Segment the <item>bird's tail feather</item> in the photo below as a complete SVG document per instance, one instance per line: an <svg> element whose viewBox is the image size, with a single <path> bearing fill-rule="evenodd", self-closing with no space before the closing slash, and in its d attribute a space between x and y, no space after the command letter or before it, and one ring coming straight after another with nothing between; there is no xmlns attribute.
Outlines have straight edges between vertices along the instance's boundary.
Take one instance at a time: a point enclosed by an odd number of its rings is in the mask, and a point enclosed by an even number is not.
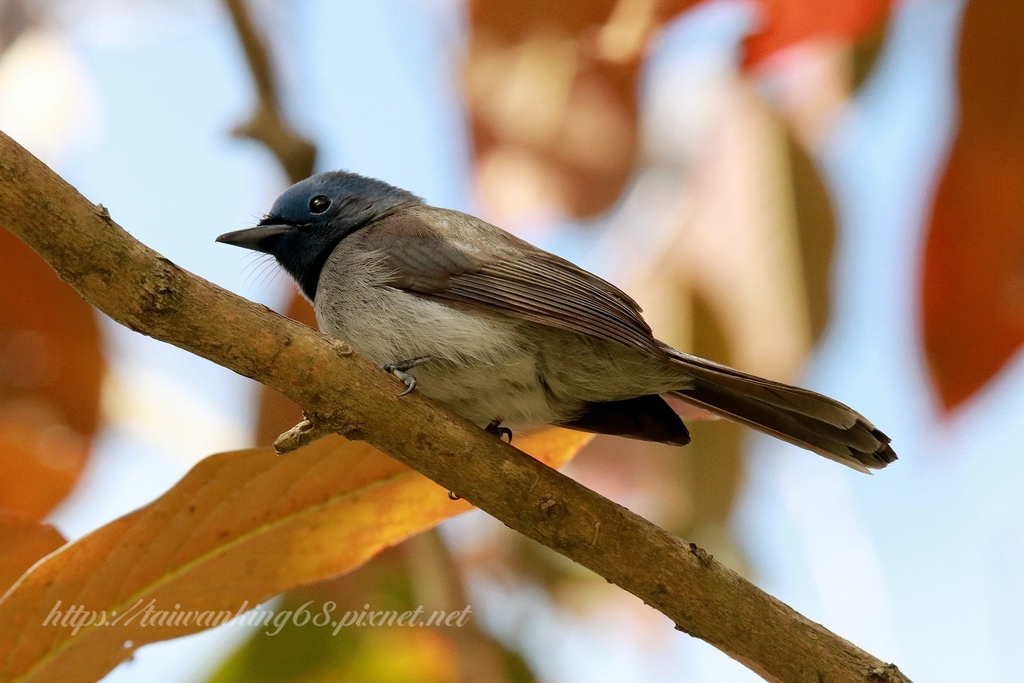
<svg viewBox="0 0 1024 683"><path fill-rule="evenodd" d="M890 439L856 411L837 401L810 391L757 377L696 357L666 347L674 361L683 365L693 380L690 386L671 393L681 400L791 443L863 472L870 473L869 469L881 469L897 458L889 443Z"/></svg>

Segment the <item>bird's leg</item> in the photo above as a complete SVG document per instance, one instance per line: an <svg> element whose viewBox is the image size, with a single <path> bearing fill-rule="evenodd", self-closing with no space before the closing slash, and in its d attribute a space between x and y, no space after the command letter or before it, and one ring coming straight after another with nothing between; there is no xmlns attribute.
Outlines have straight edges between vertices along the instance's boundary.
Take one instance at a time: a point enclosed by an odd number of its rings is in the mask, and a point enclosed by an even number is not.
<svg viewBox="0 0 1024 683"><path fill-rule="evenodd" d="M424 356L411 359L383 365L383 369L396 377L404 383L407 388L398 396L403 396L412 392L415 388L417 383L415 378L406 372L408 370L431 360L431 356Z"/></svg>
<svg viewBox="0 0 1024 683"><path fill-rule="evenodd" d="M513 435L511 429L505 427L501 427L501 419L494 419L485 427L485 431L500 437L499 438L507 436L508 438L508 443L511 444Z"/></svg>

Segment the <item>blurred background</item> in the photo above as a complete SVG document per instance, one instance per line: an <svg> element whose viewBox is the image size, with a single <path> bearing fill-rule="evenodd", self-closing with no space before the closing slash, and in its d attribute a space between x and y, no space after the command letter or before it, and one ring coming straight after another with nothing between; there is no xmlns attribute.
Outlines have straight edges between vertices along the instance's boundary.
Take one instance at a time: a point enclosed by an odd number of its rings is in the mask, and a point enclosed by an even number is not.
<svg viewBox="0 0 1024 683"><path fill-rule="evenodd" d="M1024 681L1024 446L1024 361L1024 55L1024 7L1016 0L591 0L587 2L468 0L250 0L0 0L0 125L141 240L192 272L308 322L309 309L273 264L213 242L215 235L251 225L290 182L315 170L343 168L388 180L436 204L475 213L612 280L639 300L658 337L680 348L766 376L811 387L853 405L890 435L901 460L871 478L721 421L692 425L693 443L684 450L599 438L565 469L571 476L713 553L760 587L917 680ZM706 644L675 632L666 618L588 572L475 511L396 547L346 577L286 594L279 604L329 599L353 608L474 608L466 629L292 629L272 638L235 626L143 648L106 681L753 681L755 675ZM206 454L267 443L298 419L296 407L215 365L128 331L97 315L11 234L0 233L0 507L52 522L71 540L154 499Z"/></svg>

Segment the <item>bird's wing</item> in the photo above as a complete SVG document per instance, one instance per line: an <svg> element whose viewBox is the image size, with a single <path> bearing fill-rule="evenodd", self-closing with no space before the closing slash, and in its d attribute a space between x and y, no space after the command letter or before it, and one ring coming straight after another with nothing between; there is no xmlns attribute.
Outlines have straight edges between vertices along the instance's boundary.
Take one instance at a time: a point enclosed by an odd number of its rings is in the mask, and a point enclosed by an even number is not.
<svg viewBox="0 0 1024 683"><path fill-rule="evenodd" d="M359 237L366 248L381 254L393 274L387 285L438 300L488 309L544 325L588 335L662 356L664 352L641 315L641 309L629 296L611 284L567 261L531 245L494 226L466 214L432 207L415 207L382 220L365 229Z"/></svg>

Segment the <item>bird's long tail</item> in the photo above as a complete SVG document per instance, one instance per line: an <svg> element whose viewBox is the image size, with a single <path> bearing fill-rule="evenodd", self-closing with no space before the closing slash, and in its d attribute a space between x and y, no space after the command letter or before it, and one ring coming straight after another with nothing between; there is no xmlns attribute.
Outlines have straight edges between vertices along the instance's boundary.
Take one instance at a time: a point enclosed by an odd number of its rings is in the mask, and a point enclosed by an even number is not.
<svg viewBox="0 0 1024 683"><path fill-rule="evenodd" d="M863 472L883 468L897 457L889 444L890 439L856 411L837 401L810 391L757 377L665 347L675 362L682 364L693 379L692 386L670 394L686 402L809 450Z"/></svg>

